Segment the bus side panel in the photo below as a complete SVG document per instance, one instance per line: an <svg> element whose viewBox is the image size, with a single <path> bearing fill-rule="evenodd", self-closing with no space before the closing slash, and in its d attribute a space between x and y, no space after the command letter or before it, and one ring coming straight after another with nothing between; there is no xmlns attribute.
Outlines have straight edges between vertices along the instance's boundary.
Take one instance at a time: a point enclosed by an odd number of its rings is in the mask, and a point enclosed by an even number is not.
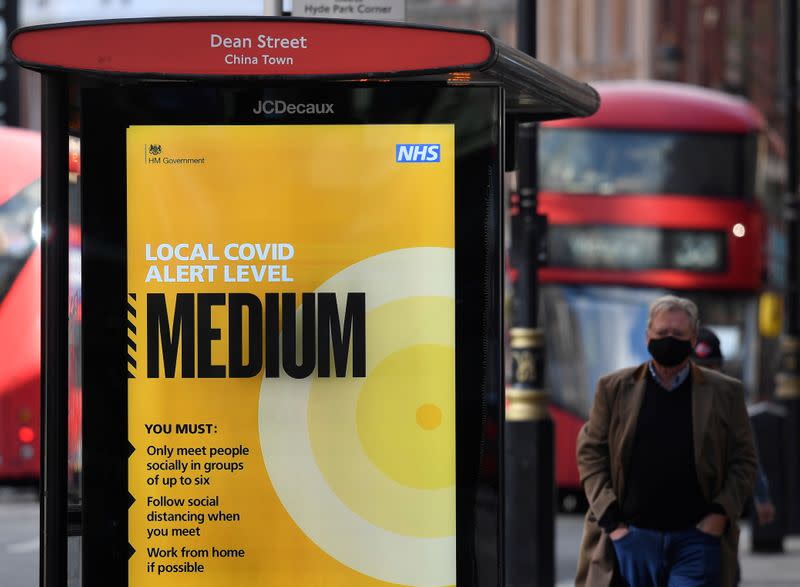
<svg viewBox="0 0 800 587"><path fill-rule="evenodd" d="M35 480L39 478L40 424L40 268L41 264L40 249L37 248L25 264L0 305L0 366L0 482L14 480Z"/></svg>
<svg viewBox="0 0 800 587"><path fill-rule="evenodd" d="M550 413L554 422L555 432L555 452L557 456L556 463L556 479L558 488L578 491L582 491L576 460L577 440L578 435L584 423L582 418L551 404Z"/></svg>

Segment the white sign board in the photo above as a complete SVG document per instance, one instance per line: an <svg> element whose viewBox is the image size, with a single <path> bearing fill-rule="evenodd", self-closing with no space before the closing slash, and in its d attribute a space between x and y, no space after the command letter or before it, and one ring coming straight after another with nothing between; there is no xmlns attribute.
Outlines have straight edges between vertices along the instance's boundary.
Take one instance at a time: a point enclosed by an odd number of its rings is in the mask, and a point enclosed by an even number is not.
<svg viewBox="0 0 800 587"><path fill-rule="evenodd" d="M406 0L293 0L292 16L303 17L338 18L364 20L405 21L405 10Z"/></svg>

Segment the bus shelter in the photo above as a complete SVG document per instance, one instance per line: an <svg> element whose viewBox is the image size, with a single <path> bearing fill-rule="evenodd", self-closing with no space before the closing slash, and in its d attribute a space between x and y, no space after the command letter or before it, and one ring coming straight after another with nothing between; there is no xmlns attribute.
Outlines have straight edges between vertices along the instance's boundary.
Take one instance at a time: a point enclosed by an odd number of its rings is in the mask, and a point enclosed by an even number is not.
<svg viewBox="0 0 800 587"><path fill-rule="evenodd" d="M502 581L503 247L503 175L516 122L589 115L598 107L596 92L481 32L372 22L253 18L184 18L59 24L17 30L9 41L16 62L43 75L43 407L42 584L62 585L67 581L67 534L80 537L83 585L129 585L496 585ZM80 174L67 174L70 145L80 148Z"/></svg>

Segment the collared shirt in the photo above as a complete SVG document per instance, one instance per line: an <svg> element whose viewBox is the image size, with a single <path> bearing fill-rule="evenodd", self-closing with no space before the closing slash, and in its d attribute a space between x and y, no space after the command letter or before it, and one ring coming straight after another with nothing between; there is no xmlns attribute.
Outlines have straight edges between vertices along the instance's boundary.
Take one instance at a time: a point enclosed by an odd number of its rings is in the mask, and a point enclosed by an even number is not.
<svg viewBox="0 0 800 587"><path fill-rule="evenodd" d="M661 387L669 391L673 390L680 386L685 381L689 374L690 368L690 363L687 363L686 366L677 373L669 385L665 384L659 377L654 367L653 361L649 361L648 366L651 374L656 382L658 382Z"/></svg>

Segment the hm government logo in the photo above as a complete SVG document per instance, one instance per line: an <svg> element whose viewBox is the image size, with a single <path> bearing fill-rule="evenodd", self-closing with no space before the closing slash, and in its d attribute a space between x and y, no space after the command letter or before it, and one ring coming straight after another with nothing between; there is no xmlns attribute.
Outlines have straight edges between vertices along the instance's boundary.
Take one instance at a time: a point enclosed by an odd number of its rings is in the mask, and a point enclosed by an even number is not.
<svg viewBox="0 0 800 587"><path fill-rule="evenodd" d="M206 163L206 158L193 156L189 157L183 156L178 157L165 154L162 156L163 149L161 144L145 144L144 153L144 162L148 165L198 165Z"/></svg>
<svg viewBox="0 0 800 587"><path fill-rule="evenodd" d="M396 144L396 163L432 163L441 161L441 148L440 144Z"/></svg>

